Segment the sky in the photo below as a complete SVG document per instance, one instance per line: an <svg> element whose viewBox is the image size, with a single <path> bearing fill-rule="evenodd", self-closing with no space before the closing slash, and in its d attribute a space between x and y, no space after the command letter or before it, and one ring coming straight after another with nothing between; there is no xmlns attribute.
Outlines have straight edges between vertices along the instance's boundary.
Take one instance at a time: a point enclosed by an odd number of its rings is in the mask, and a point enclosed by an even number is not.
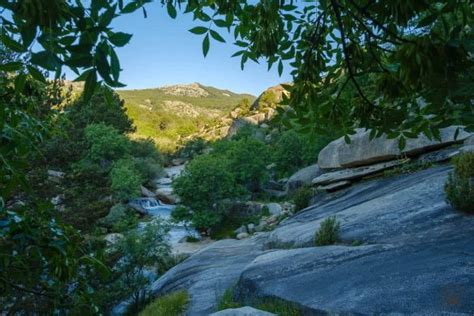
<svg viewBox="0 0 474 316"><path fill-rule="evenodd" d="M283 76L279 77L276 65L268 72L265 61L259 64L249 61L242 72L240 65L240 57L230 58L238 49L233 43L231 36L225 29L219 29L220 34L226 39L226 43L220 43L212 40L210 51L205 59L202 53L202 43L203 35L192 34L188 30L195 26L202 25L202 22L192 20L192 14L179 14L175 21L167 15L166 9L157 3L147 6L148 18L145 19L141 10L134 13L118 17L113 23L114 31L120 31L134 34L130 43L124 47L116 49L122 66L121 81L127 85L126 89L152 88L164 85L195 82L239 93L250 93L254 95L259 95L267 88L283 82L291 81L288 67L284 72Z"/></svg>

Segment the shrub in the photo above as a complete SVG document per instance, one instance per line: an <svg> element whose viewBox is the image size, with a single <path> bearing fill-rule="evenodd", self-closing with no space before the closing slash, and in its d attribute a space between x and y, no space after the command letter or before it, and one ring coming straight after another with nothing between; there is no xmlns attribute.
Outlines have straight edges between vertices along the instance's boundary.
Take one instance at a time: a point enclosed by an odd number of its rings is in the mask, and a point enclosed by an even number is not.
<svg viewBox="0 0 474 316"><path fill-rule="evenodd" d="M203 155L197 157L188 164L181 176L176 179L173 183L173 187L175 191L180 197L183 204L193 210L192 212L181 212L177 211L173 214L181 220L188 220L192 222L193 226L199 229L204 230L222 221L222 210L217 206L221 200L235 197L241 195L242 190L236 183L234 175L229 171L228 161L224 158L211 155Z"/></svg>
<svg viewBox="0 0 474 316"><path fill-rule="evenodd" d="M313 196L313 189L310 187L306 187L306 186L300 188L294 192L292 198L293 202L295 205L295 212L297 212L309 206L310 204L311 199Z"/></svg>
<svg viewBox="0 0 474 316"><path fill-rule="evenodd" d="M231 287L227 289L226 289L222 297L220 298L218 302L217 309L219 311L227 309L236 308L238 308L242 306L241 304L235 301L233 296L234 288L235 287Z"/></svg>
<svg viewBox="0 0 474 316"><path fill-rule="evenodd" d="M474 213L474 152L467 153L457 156L453 160L455 170L450 174L445 186L446 197L449 203L458 210L470 213Z"/></svg>
<svg viewBox="0 0 474 316"><path fill-rule="evenodd" d="M321 222L319 230L315 233L315 246L323 246L335 244L339 240L339 236L340 224L336 219L336 217L330 217L325 219L325 220Z"/></svg>
<svg viewBox="0 0 474 316"><path fill-rule="evenodd" d="M114 273L113 279L114 281L110 288L109 294L112 300L117 301L130 298L132 303L131 309L138 310L143 303L147 300L150 294L149 289L151 281L146 274L147 269L153 268L157 274L162 273L168 269L171 258L171 254L170 247L166 239L169 228L163 221L155 220L149 223L141 230L131 230L122 238L117 243L113 248L114 252L122 256L121 260L118 260L113 269Z"/></svg>
<svg viewBox="0 0 474 316"><path fill-rule="evenodd" d="M138 197L140 194L140 186L143 180L140 175L139 171L136 169L135 165L132 160L128 159L121 159L114 164L112 169L110 173L111 185L114 197L119 201L124 201L128 199Z"/></svg>
<svg viewBox="0 0 474 316"><path fill-rule="evenodd" d="M158 315L169 316L176 316L183 315L186 309L186 307L189 301L189 294L185 291L178 291L158 298L152 303L147 306L139 315L142 316L154 316Z"/></svg>
<svg viewBox="0 0 474 316"><path fill-rule="evenodd" d="M128 140L125 136L120 134L114 127L100 123L98 124L94 124L88 125L85 129L85 138L88 145L88 148L86 152L86 157L94 162L101 163L104 161L113 161L128 155L130 149Z"/></svg>

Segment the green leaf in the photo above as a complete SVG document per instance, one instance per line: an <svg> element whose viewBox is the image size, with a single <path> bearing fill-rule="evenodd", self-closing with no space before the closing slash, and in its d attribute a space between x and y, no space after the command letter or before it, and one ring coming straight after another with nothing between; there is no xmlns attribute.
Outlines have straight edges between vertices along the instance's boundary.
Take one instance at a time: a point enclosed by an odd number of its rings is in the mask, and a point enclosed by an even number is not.
<svg viewBox="0 0 474 316"><path fill-rule="evenodd" d="M57 56L53 53L49 51L40 51L42 52L34 53L31 55L30 62L43 68L48 70L55 71L60 65L61 67L61 62Z"/></svg>
<svg viewBox="0 0 474 316"><path fill-rule="evenodd" d="M140 6L138 2L132 2L128 4L121 10L121 13L131 13L137 10Z"/></svg>
<svg viewBox="0 0 474 316"><path fill-rule="evenodd" d="M1 64L0 66L0 70L10 72L17 71L21 69L22 65L22 63L20 62L8 62L10 63Z"/></svg>
<svg viewBox="0 0 474 316"><path fill-rule="evenodd" d="M118 81L121 68L120 70L120 63L118 57L113 49L110 50L111 65L110 63L111 71L112 75L115 81Z"/></svg>
<svg viewBox="0 0 474 316"><path fill-rule="evenodd" d="M202 44L202 48L204 57L206 57L209 51L210 45L209 35L207 34L204 39Z"/></svg>
<svg viewBox="0 0 474 316"><path fill-rule="evenodd" d="M404 151L402 150L404 149L406 145L406 141L405 137L401 136L399 139L399 145L398 143L400 151Z"/></svg>
<svg viewBox="0 0 474 316"><path fill-rule="evenodd" d="M282 76L283 70L283 64L281 59L278 64L278 70L279 76Z"/></svg>
<svg viewBox="0 0 474 316"><path fill-rule="evenodd" d="M26 76L24 73L20 73L15 79L15 92L17 93L21 93L23 92L26 80Z"/></svg>
<svg viewBox="0 0 474 316"><path fill-rule="evenodd" d="M219 19L215 19L217 20L213 20L213 23L217 25L219 27L227 27L229 26L225 20Z"/></svg>
<svg viewBox="0 0 474 316"><path fill-rule="evenodd" d="M436 21L438 17L438 14L431 14L421 19L418 24L417 27L420 28L430 25Z"/></svg>
<svg viewBox="0 0 474 316"><path fill-rule="evenodd" d="M96 88L97 82L97 73L93 70L89 72L88 73L87 78L85 84L83 94L84 101L86 102L90 101L91 98Z"/></svg>
<svg viewBox="0 0 474 316"><path fill-rule="evenodd" d="M92 71L95 71L95 69L89 69L85 71L79 76L75 79L72 81L76 82L85 81L88 77Z"/></svg>
<svg viewBox="0 0 474 316"><path fill-rule="evenodd" d="M110 36L109 37L109 41L114 45L118 47L122 47L126 45L130 40L132 36L132 34L130 34L122 32L116 32L118 33L114 33Z"/></svg>
<svg viewBox="0 0 474 316"><path fill-rule="evenodd" d="M29 73L34 79L41 82L46 83L46 80L42 72L35 68L36 67L31 66L27 66Z"/></svg>
<svg viewBox="0 0 474 316"><path fill-rule="evenodd" d="M208 32L208 28L200 26L196 26L198 27L195 27L189 30L191 33L201 35L199 34L204 34Z"/></svg>
<svg viewBox="0 0 474 316"><path fill-rule="evenodd" d="M174 6L171 2L168 2L167 5L167 11L169 16L174 19L176 18L177 14L176 8Z"/></svg>
<svg viewBox="0 0 474 316"><path fill-rule="evenodd" d="M16 41L11 38L5 34L2 34L1 37L0 36L2 42L6 47L15 52L22 53L26 51L26 49L23 45Z"/></svg>
<svg viewBox="0 0 474 316"><path fill-rule="evenodd" d="M225 39L219 34L215 31L214 30L210 30L210 33L212 37L216 40L220 42L225 43Z"/></svg>

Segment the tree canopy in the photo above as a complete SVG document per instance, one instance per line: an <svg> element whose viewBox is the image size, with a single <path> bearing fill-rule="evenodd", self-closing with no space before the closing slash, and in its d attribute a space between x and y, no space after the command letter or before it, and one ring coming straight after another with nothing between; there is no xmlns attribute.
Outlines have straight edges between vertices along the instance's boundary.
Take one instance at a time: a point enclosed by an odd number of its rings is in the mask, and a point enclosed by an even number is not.
<svg viewBox="0 0 474 316"><path fill-rule="evenodd" d="M287 124L292 124L303 130L324 133L328 126L335 127L350 135L356 127L372 128L374 137L386 132L392 137L400 137L402 146L406 137L416 137L421 131L429 137L437 137L439 128L455 124L474 128L474 119L472 102L474 37L473 22L473 4L470 0L420 1L319 0L313 3L269 0L255 2L238 0L227 1L117 0L68 1L62 0L43 1L39 0L2 0L0 4L2 11L1 42L14 52L28 55L24 63L17 61L2 63L0 70L27 72L39 80L45 80L38 69L52 71L59 77L64 66L71 68L85 84L84 98L89 99L99 82L113 88L122 86L119 80L120 66L115 49L128 43L132 35L111 29L110 23L118 16L140 10L147 16L146 10L153 5L163 5L172 19L180 12L193 15L197 25L190 32L203 37L202 47L204 55L208 53L211 41L224 42L221 32L232 32L238 51L233 55L241 58L242 68L248 60L266 61L269 67L276 65L280 74L285 66L291 68L294 81L292 86L288 86L291 96L285 115ZM42 50L33 51L33 43L38 43Z"/></svg>

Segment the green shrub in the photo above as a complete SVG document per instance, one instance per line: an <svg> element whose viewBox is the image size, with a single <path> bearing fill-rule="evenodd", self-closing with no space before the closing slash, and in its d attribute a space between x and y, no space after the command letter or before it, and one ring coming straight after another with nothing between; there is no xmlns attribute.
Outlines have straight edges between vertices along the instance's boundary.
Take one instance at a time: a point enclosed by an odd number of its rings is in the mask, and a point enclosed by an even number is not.
<svg viewBox="0 0 474 316"><path fill-rule="evenodd" d="M299 316L303 315L299 308L295 304L279 299L274 298L272 299L264 299L254 306L255 308L275 314L281 316Z"/></svg>
<svg viewBox="0 0 474 316"><path fill-rule="evenodd" d="M474 152L459 155L453 159L454 168L454 172L451 173L445 185L446 196L449 203L455 208L463 212L474 213Z"/></svg>
<svg viewBox="0 0 474 316"><path fill-rule="evenodd" d="M334 217L330 217L321 222L319 230L315 233L315 246L323 246L335 244L339 240L339 236L340 224L336 219L335 215Z"/></svg>
<svg viewBox="0 0 474 316"><path fill-rule="evenodd" d="M138 170L136 169L135 165L132 160L128 159L121 159L114 164L110 173L111 184L111 188L113 192L114 197L119 201L123 201L140 196L140 186L143 181Z"/></svg>
<svg viewBox="0 0 474 316"><path fill-rule="evenodd" d="M293 203L295 204L295 212L297 212L309 206L310 204L311 198L313 197L314 193L313 189L310 187L304 186L295 191L292 196Z"/></svg>
<svg viewBox="0 0 474 316"><path fill-rule="evenodd" d="M119 159L128 155L130 148L128 139L123 135L121 135L114 127L100 123L98 124L90 124L85 129L85 138L88 145L88 148L86 152L87 158L94 162L101 163L104 161L113 161Z"/></svg>
<svg viewBox="0 0 474 316"><path fill-rule="evenodd" d="M186 310L189 300L189 294L185 291L178 291L173 293L160 297L146 307L139 315L142 316L176 316L183 315Z"/></svg>
<svg viewBox="0 0 474 316"><path fill-rule="evenodd" d="M217 309L219 311L227 309L236 308L238 308L242 306L241 304L235 301L233 295L234 287L229 287L231 288L226 289L223 295L219 300L218 302Z"/></svg>

